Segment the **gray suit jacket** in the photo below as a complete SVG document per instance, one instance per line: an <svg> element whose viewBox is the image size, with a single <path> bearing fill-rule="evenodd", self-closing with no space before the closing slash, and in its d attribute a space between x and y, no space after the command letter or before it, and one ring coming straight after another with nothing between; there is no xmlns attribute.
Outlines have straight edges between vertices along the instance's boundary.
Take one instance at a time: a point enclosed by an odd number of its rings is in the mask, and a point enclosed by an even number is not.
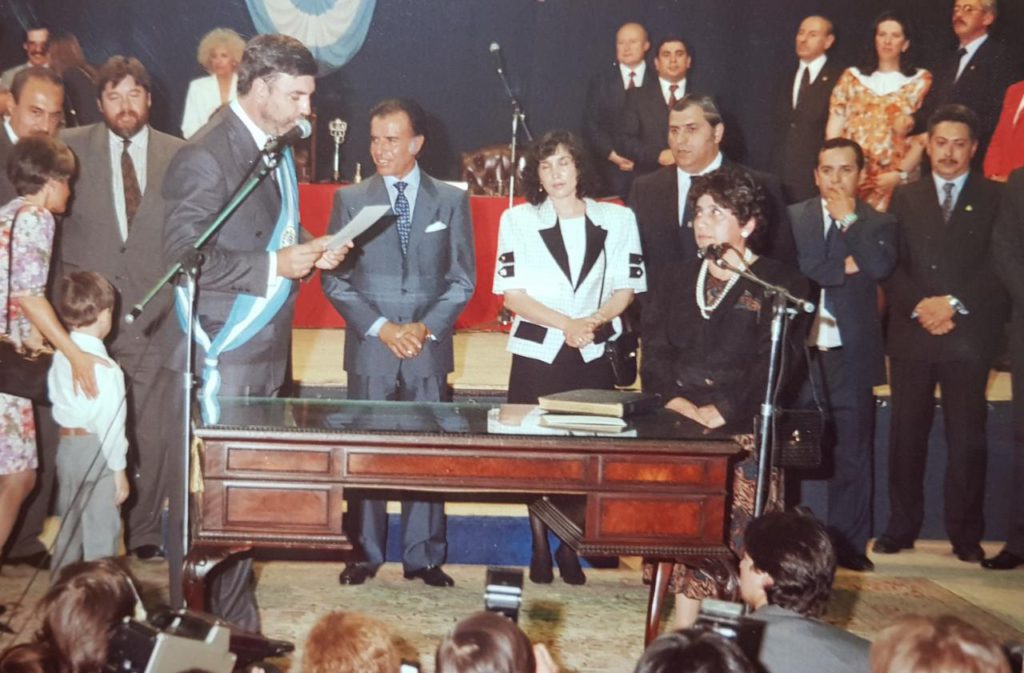
<svg viewBox="0 0 1024 673"><path fill-rule="evenodd" d="M766 623L759 659L767 673L868 673L870 642L851 633L817 620L804 617L796 612L773 605L767 605L753 612L750 617Z"/></svg>
<svg viewBox="0 0 1024 673"><path fill-rule="evenodd" d="M146 308L141 318L130 326L123 323L123 316L140 301L165 271L162 250L162 241L165 205L160 189L171 158L184 143L178 138L150 129L146 164L147 186L127 239L122 239L115 212L112 184L112 170L120 170L120 165L112 167L109 146L109 129L103 122L65 131L61 136L75 154L78 162L78 176L74 184L74 196L62 225L58 230L56 280L73 271L85 270L96 271L108 279L118 290L119 302L112 333L111 351L116 357L167 344L166 333L175 331L174 316L170 314L172 299L170 288L166 288Z"/></svg>
<svg viewBox="0 0 1024 673"><path fill-rule="evenodd" d="M0 205L6 204L16 197L17 193L7 174L7 162L13 150L14 145L11 142L5 130L0 126Z"/></svg>
<svg viewBox="0 0 1024 673"><path fill-rule="evenodd" d="M475 262L472 228L467 193L432 178L421 171L421 181L413 211L413 218L407 255L402 254L396 225L392 221L386 228L375 227L357 239L356 246L334 273L324 274L323 285L326 296L347 322L344 361L345 371L356 375L396 377L400 371L409 378L443 376L453 370L452 334L455 321L473 294L475 283ZM367 337L366 333L381 316L395 323L423 322L437 341L427 341L420 355L409 360L398 360L377 337ZM338 231L366 205L390 203L383 177L376 176L336 193L329 228L330 233Z"/></svg>
<svg viewBox="0 0 1024 673"><path fill-rule="evenodd" d="M178 261L204 231L241 182L260 151L241 119L228 107L224 107L174 155L163 184L163 196L166 202L163 247L166 262ZM238 294L264 296L267 290L270 261L266 248L279 214L281 197L273 179L267 178L238 208L203 249L205 259L199 281L198 312L202 324L211 337L220 331ZM246 344L221 355L220 367L225 386L246 385L257 391L277 388L283 383L289 358L292 315L299 283L293 283L292 295L270 324ZM180 366L182 358L174 357L174 366Z"/></svg>

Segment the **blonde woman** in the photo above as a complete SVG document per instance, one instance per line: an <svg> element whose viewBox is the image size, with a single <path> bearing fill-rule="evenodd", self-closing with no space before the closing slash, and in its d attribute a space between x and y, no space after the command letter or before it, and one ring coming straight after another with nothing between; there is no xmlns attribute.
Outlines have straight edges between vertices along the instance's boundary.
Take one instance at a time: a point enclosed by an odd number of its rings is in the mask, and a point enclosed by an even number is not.
<svg viewBox="0 0 1024 673"><path fill-rule="evenodd" d="M190 83L185 103L181 129L183 137L187 139L197 132L210 118L214 112L235 99L237 78L235 73L245 47L245 42L237 32L226 28L216 28L209 32L202 38L197 51L197 61L211 74L194 80Z"/></svg>

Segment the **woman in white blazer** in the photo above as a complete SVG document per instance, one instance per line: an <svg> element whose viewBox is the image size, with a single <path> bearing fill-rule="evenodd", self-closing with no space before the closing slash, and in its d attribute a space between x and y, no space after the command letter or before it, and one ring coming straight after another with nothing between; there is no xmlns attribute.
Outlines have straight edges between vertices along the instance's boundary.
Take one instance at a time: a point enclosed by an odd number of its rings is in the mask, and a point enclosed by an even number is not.
<svg viewBox="0 0 1024 673"><path fill-rule="evenodd" d="M646 291L646 279L638 230L633 212L623 206L590 200L596 181L581 142L567 131L550 131L527 152L523 182L528 203L508 209L501 218L493 292L504 296L504 305L515 314L507 347L513 355L508 391L509 403L536 404L540 396L581 388L613 389L614 379L610 365L604 357L604 344L622 333L620 314L631 304L635 293ZM546 525L531 514L533 539L530 580L546 584L554 579ZM563 581L582 585L586 580L574 550L563 542L555 555Z"/></svg>
<svg viewBox="0 0 1024 673"><path fill-rule="evenodd" d="M210 75L196 79L190 83L186 98L181 128L183 137L187 139L200 129L219 108L235 99L237 79L235 72L245 47L245 42L234 30L223 28L216 28L207 33L202 39L197 50L197 61Z"/></svg>

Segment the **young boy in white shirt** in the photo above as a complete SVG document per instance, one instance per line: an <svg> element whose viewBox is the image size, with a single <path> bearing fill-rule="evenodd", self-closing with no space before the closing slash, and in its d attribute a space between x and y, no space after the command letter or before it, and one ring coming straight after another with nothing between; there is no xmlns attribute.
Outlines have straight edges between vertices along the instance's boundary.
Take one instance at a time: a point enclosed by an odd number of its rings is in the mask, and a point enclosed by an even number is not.
<svg viewBox="0 0 1024 673"><path fill-rule="evenodd" d="M103 276L94 272L74 272L62 279L56 311L69 330L71 339L84 351L107 360L110 366L95 368L98 395L91 399L76 391L69 360L60 352L55 353L48 377L49 394L53 407L53 417L61 427L56 463L58 486L58 511L62 518L52 557L51 572L55 577L62 567L80 560L90 561L118 554L121 532L120 506L129 495L129 486L125 471L127 450L125 385L123 372L108 355L103 340L110 332L116 291Z"/></svg>

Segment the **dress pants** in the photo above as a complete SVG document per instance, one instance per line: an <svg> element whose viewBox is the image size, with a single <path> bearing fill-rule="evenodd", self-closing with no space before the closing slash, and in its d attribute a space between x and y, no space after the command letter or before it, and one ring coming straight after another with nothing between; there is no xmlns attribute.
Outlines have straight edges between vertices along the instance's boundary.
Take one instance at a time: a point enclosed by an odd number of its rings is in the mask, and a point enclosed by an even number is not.
<svg viewBox="0 0 1024 673"><path fill-rule="evenodd" d="M81 560L90 561L117 555L120 542L121 525L120 510L115 503L115 492L113 475L101 450L99 437L95 435L61 437L57 453L58 511L61 517L61 525L54 545L51 575L56 577L61 568Z"/></svg>
<svg viewBox="0 0 1024 673"><path fill-rule="evenodd" d="M868 540L871 536L872 508L873 443L875 412L872 386L859 368L849 366L842 348L825 351L812 348L810 375L821 402L830 413L835 431L835 442L832 453L832 472L827 484L828 494L828 528L838 552L842 554L864 554Z"/></svg>
<svg viewBox="0 0 1024 673"><path fill-rule="evenodd" d="M1011 330L1010 353L1012 373L1014 453L1011 483L1013 490L1008 526L1008 533L1005 547L1006 551L1024 558L1024 335L1018 330Z"/></svg>
<svg viewBox="0 0 1024 673"><path fill-rule="evenodd" d="M402 542L402 562L404 571L409 572L443 564L447 553L446 520L443 501L416 501L402 500L400 526ZM399 372L399 379L377 376L348 375L348 399L353 400L427 402L448 401L447 376L405 379ZM375 569L386 561L388 516L386 510L387 501L380 499L349 500L349 515L359 522L358 538L364 554L363 564Z"/></svg>
<svg viewBox="0 0 1024 673"><path fill-rule="evenodd" d="M923 481L935 403L934 388L937 382L940 387L947 448L944 493L945 524L948 537L954 546L978 545L984 532L983 506L987 453L986 429L987 407L985 392L989 374L989 364L980 360L932 362L892 358L890 365L892 413L889 477L890 515L886 535L901 543L910 544L919 536L924 514Z"/></svg>

